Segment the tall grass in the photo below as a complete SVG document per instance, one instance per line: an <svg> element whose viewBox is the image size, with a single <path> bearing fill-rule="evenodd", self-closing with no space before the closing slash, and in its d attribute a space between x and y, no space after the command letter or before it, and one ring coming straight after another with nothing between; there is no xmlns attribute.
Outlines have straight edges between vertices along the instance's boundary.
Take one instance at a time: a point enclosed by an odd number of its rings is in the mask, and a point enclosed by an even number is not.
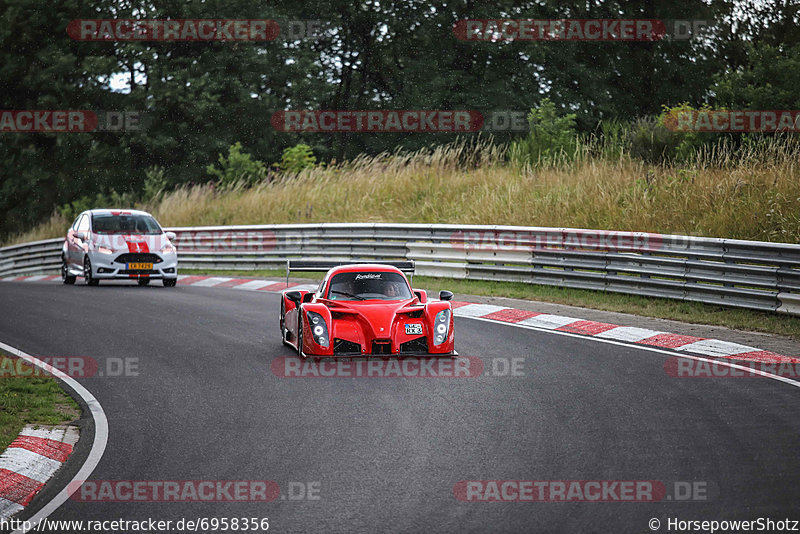
<svg viewBox="0 0 800 534"><path fill-rule="evenodd" d="M403 222L530 225L656 232L800 243L800 145L791 138L774 137L735 148L728 143L697 152L689 163L648 164L624 154L582 147L582 156L558 165L517 166L505 162L506 148L487 141L461 142L410 153L401 151L360 158L334 166L310 169L274 181L222 189L208 185L179 188L142 207L152 212L164 226L224 225L231 224L341 222ZM63 235L68 223L55 217L28 233L15 237L16 242Z"/></svg>

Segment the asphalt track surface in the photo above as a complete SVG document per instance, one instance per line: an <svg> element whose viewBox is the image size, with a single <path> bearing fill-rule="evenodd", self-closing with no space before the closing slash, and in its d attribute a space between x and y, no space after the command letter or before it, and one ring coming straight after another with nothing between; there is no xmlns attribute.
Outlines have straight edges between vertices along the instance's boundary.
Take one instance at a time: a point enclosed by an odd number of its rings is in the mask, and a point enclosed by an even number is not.
<svg viewBox="0 0 800 534"><path fill-rule="evenodd" d="M768 379L680 379L667 376L663 365L669 354L457 317L457 348L462 355L478 357L491 369L493 358L524 358L522 376L485 376L456 379L340 378L280 378L271 373L271 361L293 353L281 344L278 332L278 294L206 288L120 285L83 286L80 280L76 286L12 282L0 284L0 340L35 356L90 356L103 368L106 358L138 358L138 376L85 378L78 380L101 402L109 422L109 442L92 480L274 480L285 497L268 503L244 502L66 502L49 518L94 520L268 517L273 532L649 532L648 520L658 517L665 532L667 519L696 520L800 519L800 454L800 418L797 413L800 388ZM658 480L670 487L677 480L707 484L707 500L644 502L462 502L454 497L453 486L461 480ZM319 482L318 500L288 500L288 482ZM49 487L25 513L28 517L55 490ZM76 471L85 449L70 457L69 470ZM69 479L66 471L49 485L64 485Z"/></svg>

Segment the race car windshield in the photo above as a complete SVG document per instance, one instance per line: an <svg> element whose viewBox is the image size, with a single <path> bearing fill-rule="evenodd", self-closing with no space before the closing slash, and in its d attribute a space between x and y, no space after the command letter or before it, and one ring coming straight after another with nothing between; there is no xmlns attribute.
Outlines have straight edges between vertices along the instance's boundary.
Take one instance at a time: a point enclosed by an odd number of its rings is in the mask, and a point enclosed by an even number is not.
<svg viewBox="0 0 800 534"><path fill-rule="evenodd" d="M407 283L402 275L392 272L350 272L335 275L331 280L328 298L334 300L405 300L413 298Z"/></svg>
<svg viewBox="0 0 800 534"><path fill-rule="evenodd" d="M129 214L123 214L119 215L111 214L95 214L93 217L93 229L96 233L105 234L112 234L116 233L129 234L161 234L161 229L155 219L149 215Z"/></svg>

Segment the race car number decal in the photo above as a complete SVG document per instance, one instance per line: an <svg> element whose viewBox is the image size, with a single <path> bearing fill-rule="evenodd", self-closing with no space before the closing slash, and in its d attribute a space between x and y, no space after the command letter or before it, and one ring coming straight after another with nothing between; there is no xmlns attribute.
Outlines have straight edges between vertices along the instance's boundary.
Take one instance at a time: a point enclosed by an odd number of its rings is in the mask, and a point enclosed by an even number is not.
<svg viewBox="0 0 800 534"><path fill-rule="evenodd" d="M140 263L128 263L127 266L128 270L152 270L153 268L153 264L151 263L144 263L138 262Z"/></svg>
<svg viewBox="0 0 800 534"><path fill-rule="evenodd" d="M408 335L418 335L423 333L422 330L422 325L420 324L405 324L405 333Z"/></svg>

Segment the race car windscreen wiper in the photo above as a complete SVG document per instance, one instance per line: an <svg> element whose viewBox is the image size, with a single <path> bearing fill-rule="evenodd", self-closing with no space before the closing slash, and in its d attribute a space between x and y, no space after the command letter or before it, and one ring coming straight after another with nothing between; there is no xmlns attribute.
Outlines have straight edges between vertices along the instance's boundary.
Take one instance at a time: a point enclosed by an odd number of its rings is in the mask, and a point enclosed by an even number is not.
<svg viewBox="0 0 800 534"><path fill-rule="evenodd" d="M357 300L366 300L365 298L358 295L356 295L349 293L335 290L331 290L330 293L333 294L333 293L351 297Z"/></svg>

